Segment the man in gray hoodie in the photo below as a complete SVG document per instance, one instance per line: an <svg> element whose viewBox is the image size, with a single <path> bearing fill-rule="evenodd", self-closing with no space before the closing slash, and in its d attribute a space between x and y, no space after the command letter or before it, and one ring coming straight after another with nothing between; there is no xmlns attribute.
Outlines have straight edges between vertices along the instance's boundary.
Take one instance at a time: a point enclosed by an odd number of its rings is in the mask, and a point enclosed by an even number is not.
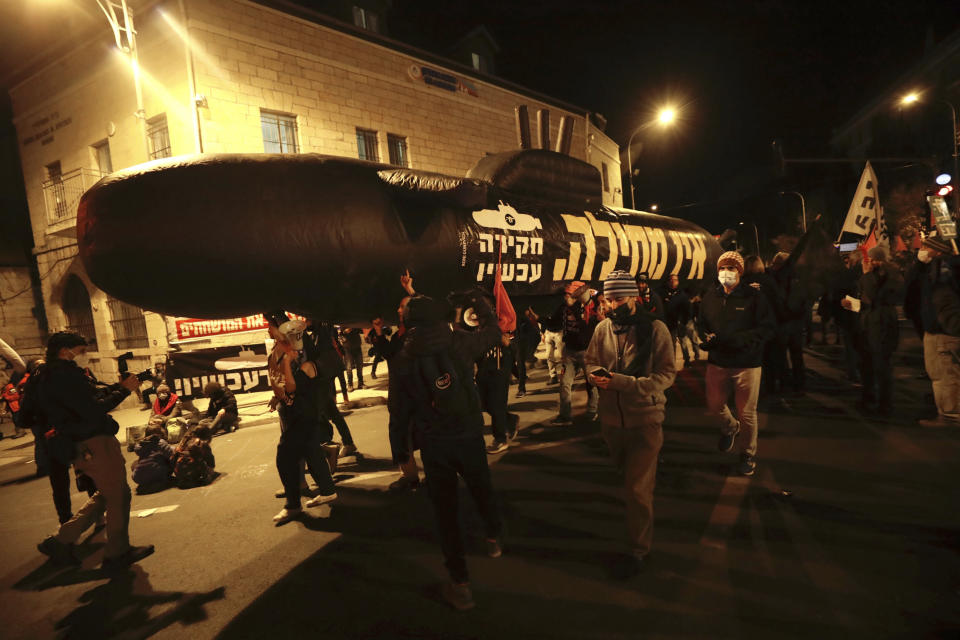
<svg viewBox="0 0 960 640"><path fill-rule="evenodd" d="M591 382L599 388L599 414L602 432L616 466L623 473L626 492L627 522L631 553L613 568L614 577L625 579L638 573L651 546L653 529L653 495L659 452L663 443L662 424L665 418L666 390L673 384L676 373L675 353L670 332L664 323L642 309L637 303L638 289L634 278L626 271L613 271L604 282L604 295L608 306L605 319L598 324L583 359Z"/></svg>

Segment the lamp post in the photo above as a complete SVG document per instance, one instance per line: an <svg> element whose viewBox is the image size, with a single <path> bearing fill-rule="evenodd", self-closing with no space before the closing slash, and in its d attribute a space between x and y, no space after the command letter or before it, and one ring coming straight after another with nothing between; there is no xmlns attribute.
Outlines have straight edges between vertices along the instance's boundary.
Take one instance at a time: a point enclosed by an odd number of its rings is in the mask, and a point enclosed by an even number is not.
<svg viewBox="0 0 960 640"><path fill-rule="evenodd" d="M106 17L113 32L118 49L129 56L133 75L136 98L136 111L135 116L138 120L147 160L151 157L146 127L146 120L140 76L139 62L136 44L136 32L134 28L132 14L127 4L127 0L120 0L119 4L106 0L97 0L98 5ZM117 9L120 9L120 16L117 15Z"/></svg>
<svg viewBox="0 0 960 640"><path fill-rule="evenodd" d="M807 230L806 216L805 205L805 201L804 196L800 193L796 191L782 191L778 194L782 196L790 194L795 195L800 198L801 203L802 215L802 229L805 234Z"/></svg>
<svg viewBox="0 0 960 640"><path fill-rule="evenodd" d="M628 183L630 195L630 208L635 210L635 201L633 181L632 159L632 155L631 151L634 139L637 134L655 124L659 124L664 127L672 125L676 119L676 110L671 107L666 107L660 110L656 119L646 123L637 128L631 135L628 141L627 149L628 171Z"/></svg>
<svg viewBox="0 0 960 640"><path fill-rule="evenodd" d="M756 224L752 222L751 224L753 227L755 234L755 240L757 255L760 256L760 251L759 238L758 229ZM746 223L741 221L739 224L740 225L746 226Z"/></svg>
<svg viewBox="0 0 960 640"><path fill-rule="evenodd" d="M945 104L950 108L951 120L951 134L952 132L951 146L953 163L952 180L955 187L953 191L954 213L960 212L960 195L957 188L960 177L958 170L958 146L960 146L960 140L958 140L957 132L958 128L956 108L953 103L940 97L939 101ZM904 106L909 106L919 101L920 97L918 93L914 92L906 95L901 98L900 104Z"/></svg>

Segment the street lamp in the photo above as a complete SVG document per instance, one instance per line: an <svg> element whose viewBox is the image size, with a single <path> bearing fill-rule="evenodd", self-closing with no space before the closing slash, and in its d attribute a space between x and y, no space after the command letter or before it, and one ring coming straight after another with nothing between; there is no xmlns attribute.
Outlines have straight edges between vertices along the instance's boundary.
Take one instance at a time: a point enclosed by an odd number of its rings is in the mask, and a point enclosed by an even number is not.
<svg viewBox="0 0 960 640"><path fill-rule="evenodd" d="M802 229L805 234L807 229L805 206L805 200L802 194L796 191L781 191L778 195L782 196L790 194L795 195L799 197L801 202L802 216Z"/></svg>
<svg viewBox="0 0 960 640"><path fill-rule="evenodd" d="M149 161L150 151L146 127L146 120L140 76L140 70L136 42L136 32L134 28L132 14L125 0L120 0L119 4L110 0L97 0L98 5L106 17L113 32L118 49L129 56L134 80L137 110L135 115L138 120L145 150ZM119 17L117 13L118 8L120 12Z"/></svg>
<svg viewBox="0 0 960 640"><path fill-rule="evenodd" d="M645 130L655 124L658 124L663 127L671 126L676 120L676 110L671 107L665 107L659 111L656 119L646 123L637 128L630 136L627 147L628 175L630 198L630 208L635 210L633 178L632 161L632 155L631 151L633 144L634 137L640 132Z"/></svg>
<svg viewBox="0 0 960 640"><path fill-rule="evenodd" d="M938 101L945 104L950 108L952 137L951 144L953 163L953 176L956 181L958 174L958 145L960 145L957 135L958 124L957 123L957 114L955 106L948 100L941 98ZM919 94L915 92L911 92L901 98L900 104L904 106L909 106L921 100ZM960 211L960 194L955 189L954 194L954 213Z"/></svg>
<svg viewBox="0 0 960 640"><path fill-rule="evenodd" d="M755 234L755 239L757 255L759 256L760 252L760 247L759 240L758 229L756 224L752 222L751 224L753 227ZM746 226L746 223L741 221L739 224L740 225Z"/></svg>

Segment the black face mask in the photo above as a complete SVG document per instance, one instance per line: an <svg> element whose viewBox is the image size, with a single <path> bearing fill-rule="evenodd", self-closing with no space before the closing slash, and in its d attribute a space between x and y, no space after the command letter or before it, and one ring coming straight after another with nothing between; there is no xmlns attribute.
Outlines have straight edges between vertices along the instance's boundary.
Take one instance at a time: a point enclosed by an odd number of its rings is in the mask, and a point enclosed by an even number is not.
<svg viewBox="0 0 960 640"><path fill-rule="evenodd" d="M630 308L625 304L613 309L607 314L615 324L623 324L632 314Z"/></svg>

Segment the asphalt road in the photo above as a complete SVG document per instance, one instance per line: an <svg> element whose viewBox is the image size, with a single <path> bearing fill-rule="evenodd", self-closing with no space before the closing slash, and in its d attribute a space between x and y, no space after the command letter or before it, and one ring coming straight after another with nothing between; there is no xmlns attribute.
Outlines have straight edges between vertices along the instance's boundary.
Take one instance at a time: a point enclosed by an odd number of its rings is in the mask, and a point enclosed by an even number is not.
<svg viewBox="0 0 960 640"><path fill-rule="evenodd" d="M243 638L531 638L920 638L960 636L960 573L957 471L960 431L922 431L911 424L923 410L930 383L917 378L915 354L906 354L896 372L896 417L882 422L860 415L854 407L857 396L830 360L840 351L828 346L809 356L810 392L761 413L759 468L751 480L735 475L735 455L716 452L717 432L702 412L702 365L682 372L670 398L657 491L654 549L644 573L626 584L608 579L607 570L622 549L625 527L619 482L595 427L581 422L565 428L545 425L555 412L556 393L538 368L528 397L510 401L523 420L517 445L490 460L507 527L504 557L494 560L484 556L479 520L465 492L462 505L476 610L458 614L437 600L435 586L445 577L426 491L393 497L384 491L396 475L389 462L385 407L360 408L347 418L366 461L338 473L340 501L311 511L305 519L275 528L270 519L282 505L272 494L280 487L274 464L277 423L251 427L213 440L220 478L209 487L133 497L132 542L156 544L157 552L134 567L127 576L109 581L98 569L104 534L95 534L82 545L83 567L55 570L34 548L57 525L46 479L33 479L31 466L21 461L28 437L0 449L0 637Z"/></svg>

